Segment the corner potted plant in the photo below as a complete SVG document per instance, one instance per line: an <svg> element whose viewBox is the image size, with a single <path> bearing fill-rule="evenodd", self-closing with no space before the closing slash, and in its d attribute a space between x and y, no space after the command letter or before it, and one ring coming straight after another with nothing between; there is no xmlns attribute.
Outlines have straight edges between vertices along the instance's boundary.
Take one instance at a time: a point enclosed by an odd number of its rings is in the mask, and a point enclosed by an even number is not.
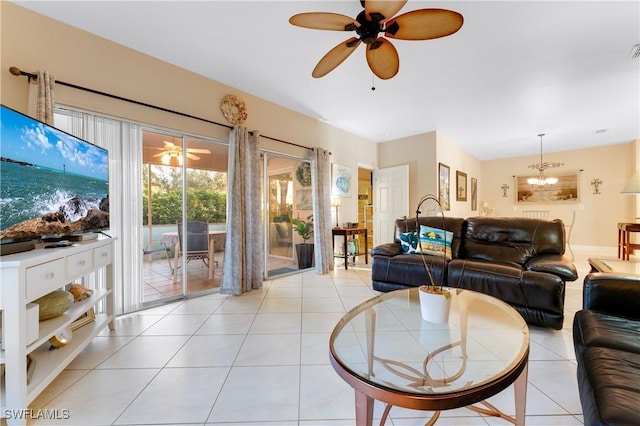
<svg viewBox="0 0 640 426"><path fill-rule="evenodd" d="M291 221L298 235L302 238L303 242L296 244L296 251L299 269L305 269L309 268L313 265L314 251L314 247L313 243L307 243L307 240L310 239L313 233L313 215L309 215L306 221L304 220L294 218Z"/></svg>
<svg viewBox="0 0 640 426"><path fill-rule="evenodd" d="M446 276L447 256L446 250L447 240L447 234L446 225L443 212L439 200L433 195L429 194L422 197L418 205L416 212L416 231L418 234L418 245L420 254L427 276L427 283L419 286L419 295L422 318L427 321L435 323L444 323L448 322L452 296L450 291L441 284L436 284L425 256L428 247L423 247L423 240L437 240L437 246L442 248L443 263L442 280ZM420 235L421 232L419 220L420 208L424 202L429 200L436 201L442 218L442 234L435 232L428 233L433 235Z"/></svg>

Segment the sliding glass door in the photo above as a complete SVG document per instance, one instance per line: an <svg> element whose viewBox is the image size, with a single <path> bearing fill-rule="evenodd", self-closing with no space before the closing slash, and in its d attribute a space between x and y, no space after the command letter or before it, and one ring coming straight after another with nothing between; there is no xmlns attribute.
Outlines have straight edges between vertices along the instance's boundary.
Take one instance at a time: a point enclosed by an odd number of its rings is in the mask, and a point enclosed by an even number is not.
<svg viewBox="0 0 640 426"><path fill-rule="evenodd" d="M185 205L185 213L180 244L186 249L181 251L180 266L183 270L178 270L178 280L185 279L187 294L197 294L220 288L226 233L226 214L228 146L191 138L184 138Z"/></svg>
<svg viewBox="0 0 640 426"><path fill-rule="evenodd" d="M312 212L310 167L308 162L301 159L274 153L264 153L263 170L265 217L265 234L266 276L269 277L296 272L301 269L305 269L311 266L299 261L300 244L305 243L293 224L292 219L299 219L307 221ZM313 239L306 241L306 245L312 247Z"/></svg>
<svg viewBox="0 0 640 426"><path fill-rule="evenodd" d="M142 244L145 255L143 265L144 301L147 305L183 297L189 294L205 292L218 288L220 284L226 225L226 205L228 146L202 139L148 130L143 132L143 221Z"/></svg>

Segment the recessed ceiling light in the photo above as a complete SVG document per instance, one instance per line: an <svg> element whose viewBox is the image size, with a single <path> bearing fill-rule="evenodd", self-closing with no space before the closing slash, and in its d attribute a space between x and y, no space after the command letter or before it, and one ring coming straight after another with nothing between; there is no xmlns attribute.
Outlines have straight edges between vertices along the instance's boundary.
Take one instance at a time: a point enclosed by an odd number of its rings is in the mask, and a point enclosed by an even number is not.
<svg viewBox="0 0 640 426"><path fill-rule="evenodd" d="M637 45L634 45L631 51L631 57L632 59L636 59L640 58L640 44L635 44Z"/></svg>

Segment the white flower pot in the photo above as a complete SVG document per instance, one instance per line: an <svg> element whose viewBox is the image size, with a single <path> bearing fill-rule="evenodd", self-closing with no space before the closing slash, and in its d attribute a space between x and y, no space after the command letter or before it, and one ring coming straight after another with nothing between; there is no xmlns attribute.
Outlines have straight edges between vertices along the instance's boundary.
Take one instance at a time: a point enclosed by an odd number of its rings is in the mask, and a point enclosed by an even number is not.
<svg viewBox="0 0 640 426"><path fill-rule="evenodd" d="M420 288L419 291L419 296L422 319L434 323L446 323L448 322L451 305L451 296L447 297L443 294L433 293Z"/></svg>

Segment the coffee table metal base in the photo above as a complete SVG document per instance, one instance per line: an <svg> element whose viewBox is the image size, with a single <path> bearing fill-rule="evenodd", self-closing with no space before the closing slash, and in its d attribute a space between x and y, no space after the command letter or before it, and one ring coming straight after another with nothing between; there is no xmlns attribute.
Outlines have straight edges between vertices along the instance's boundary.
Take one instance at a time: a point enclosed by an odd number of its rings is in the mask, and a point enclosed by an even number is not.
<svg viewBox="0 0 640 426"><path fill-rule="evenodd" d="M434 411L434 413L424 426L429 426L435 424L442 410L457 408L466 408L483 415L502 418L518 426L524 426L526 413L526 395L528 375L528 354L520 365L512 371L518 375L510 374L497 383L462 394L453 395L448 398L444 396L433 398L426 398L387 391L368 385L352 375L341 367L339 363L331 356L331 362L334 368L342 378L355 389L355 410L357 426L373 426L373 415L375 399L385 403L385 409L381 418L380 425L384 425L392 407L397 406L405 408L429 411ZM515 409L515 417L507 415L491 404L484 400L497 394L513 383L514 385ZM471 404L482 403L486 408L482 408Z"/></svg>

